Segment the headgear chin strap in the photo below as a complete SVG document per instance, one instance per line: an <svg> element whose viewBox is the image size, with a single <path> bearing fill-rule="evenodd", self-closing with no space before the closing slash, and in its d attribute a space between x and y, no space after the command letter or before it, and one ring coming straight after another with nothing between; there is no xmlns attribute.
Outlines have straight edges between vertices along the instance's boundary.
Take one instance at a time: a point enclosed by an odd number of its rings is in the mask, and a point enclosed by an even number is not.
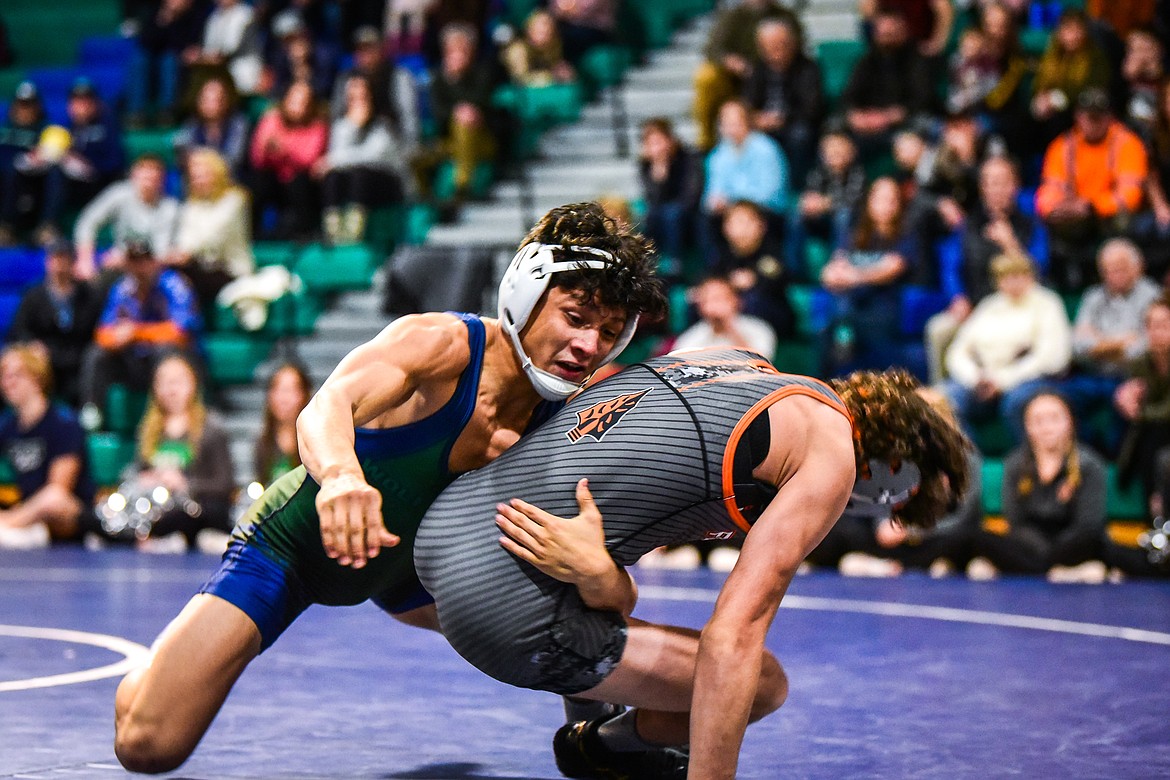
<svg viewBox="0 0 1170 780"><path fill-rule="evenodd" d="M619 262L609 251L592 247L566 244L545 244L533 242L525 245L514 256L499 286L498 299L498 311L501 327L509 336L521 362L523 370L540 396L549 401L564 400L582 387L587 379L577 384L535 366L521 344L520 334L541 297L548 288L552 274L569 271L588 269L604 269ZM598 366L602 366L614 360L629 343L635 333L638 318L636 314L628 317L622 332L611 349ZM557 259L557 252L577 254L577 257Z"/></svg>
<svg viewBox="0 0 1170 780"><path fill-rule="evenodd" d="M844 514L849 517L876 520L889 519L917 493L920 486L921 475L917 465L904 461L896 469L884 461L870 459L869 464L870 477L857 479Z"/></svg>

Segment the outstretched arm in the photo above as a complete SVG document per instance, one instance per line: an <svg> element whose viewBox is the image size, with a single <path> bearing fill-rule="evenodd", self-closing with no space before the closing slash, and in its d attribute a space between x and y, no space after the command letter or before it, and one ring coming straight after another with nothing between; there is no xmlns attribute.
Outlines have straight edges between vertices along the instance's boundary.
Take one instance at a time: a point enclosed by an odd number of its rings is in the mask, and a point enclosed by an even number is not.
<svg viewBox="0 0 1170 780"><path fill-rule="evenodd" d="M386 531L381 512L381 496L366 480L354 449L354 429L392 413L402 418L394 424L409 422L425 402L417 397L419 389L455 378L467 365L470 355L464 325L451 315L431 314L398 319L370 341L354 349L340 362L297 419L298 442L302 463L321 488L316 499L323 544L328 555L343 564L360 568L384 546L393 546L399 539Z"/></svg>
<svg viewBox="0 0 1170 780"><path fill-rule="evenodd" d="M585 478L577 482L576 493L580 514L572 518L560 518L518 499L497 506L496 524L503 533L499 543L507 550L551 577L576 586L584 603L592 609L616 611L627 617L632 611L637 599L636 585L628 573L614 561L606 549L602 517L594 501Z"/></svg>
<svg viewBox="0 0 1170 780"><path fill-rule="evenodd" d="M853 449L848 421L814 413L815 421L825 421L825 426L809 426L808 447L787 454L796 457L798 465L748 534L739 559L720 592L712 617L701 633L690 719L691 757L688 778L706 780L734 778L740 747L759 680L765 637L788 586L802 560L823 537L846 506L855 476ZM788 447L793 435L781 436L773 412L773 455ZM837 414L826 407L824 413Z"/></svg>

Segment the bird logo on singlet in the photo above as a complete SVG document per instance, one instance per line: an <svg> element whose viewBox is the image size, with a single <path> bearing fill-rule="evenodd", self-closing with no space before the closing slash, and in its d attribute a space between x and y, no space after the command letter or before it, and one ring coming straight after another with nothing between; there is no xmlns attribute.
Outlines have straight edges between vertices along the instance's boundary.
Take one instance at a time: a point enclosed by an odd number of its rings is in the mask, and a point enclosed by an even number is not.
<svg viewBox="0 0 1170 780"><path fill-rule="evenodd" d="M576 442L585 437L591 437L599 442L629 411L631 411L652 388L648 388L638 392L625 394L600 402L577 413L577 425L564 433L571 442Z"/></svg>

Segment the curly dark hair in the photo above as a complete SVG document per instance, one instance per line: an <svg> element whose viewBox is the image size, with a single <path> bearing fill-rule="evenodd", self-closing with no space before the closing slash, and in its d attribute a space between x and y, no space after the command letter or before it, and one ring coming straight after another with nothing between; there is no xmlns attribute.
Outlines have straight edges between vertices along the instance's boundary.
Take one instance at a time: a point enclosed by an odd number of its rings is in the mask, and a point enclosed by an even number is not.
<svg viewBox="0 0 1170 780"><path fill-rule="evenodd" d="M969 479L967 455L972 446L966 436L916 392L920 385L906 370L892 369L884 372L860 371L830 382L853 418L857 466L859 475L867 473L870 458L892 463L904 460L914 463L922 474L918 491L898 513L898 518L903 525L929 528L956 503L968 487Z"/></svg>
<svg viewBox="0 0 1170 780"><path fill-rule="evenodd" d="M594 247L608 251L616 257L618 262L603 269L583 269L558 273L552 277L551 285L556 288L579 292L588 300L597 300L600 305L624 310L628 315L641 314L653 319L664 315L667 303L661 284L656 277L657 255L653 242L640 234L626 229L605 213L595 201L565 205L551 210L540 219L521 243L521 247L533 242ZM573 259L572 253L565 252L566 257L557 259Z"/></svg>

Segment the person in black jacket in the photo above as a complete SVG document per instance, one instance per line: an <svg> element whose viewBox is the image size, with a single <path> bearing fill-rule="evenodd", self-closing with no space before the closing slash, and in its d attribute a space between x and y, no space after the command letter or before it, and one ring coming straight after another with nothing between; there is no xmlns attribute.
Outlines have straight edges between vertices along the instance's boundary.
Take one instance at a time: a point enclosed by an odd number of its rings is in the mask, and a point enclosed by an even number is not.
<svg viewBox="0 0 1170 780"><path fill-rule="evenodd" d="M895 129L915 115L933 109L935 101L935 86L926 61L908 38L906 21L899 12L883 10L875 17L872 48L859 59L843 92L842 99L848 124L858 142L863 158L869 159L887 151Z"/></svg>
<svg viewBox="0 0 1170 780"><path fill-rule="evenodd" d="M71 244L60 239L46 248L44 282L30 289L24 294L8 333L8 342L40 342L48 349L57 394L73 405L78 403L79 377L82 355L90 343L101 307L99 292L86 282L78 279L75 274L75 257Z"/></svg>
<svg viewBox="0 0 1170 780"><path fill-rule="evenodd" d="M752 123L755 128L768 134L782 146L790 163L792 181L803 182L815 155L817 130L825 110L820 67L803 53L800 29L794 21L781 18L764 20L759 25L756 36L760 62L753 70L745 86L744 96L752 111Z"/></svg>
<svg viewBox="0 0 1170 780"><path fill-rule="evenodd" d="M163 0L155 13L144 20L137 39L137 47L132 67L132 76L128 81L127 104L127 125L144 124L153 109L159 125L172 125L178 101L185 83L187 66L198 54L202 41L205 23L212 4L206 0Z"/></svg>
<svg viewBox="0 0 1170 780"><path fill-rule="evenodd" d="M692 151L684 147L675 133L671 121L663 117L655 117L644 121L641 130L641 148L639 162L639 175L643 199L645 203L644 231L646 236L654 241L659 252L665 260L678 263L693 238L688 229L695 216L702 189L702 164Z"/></svg>

